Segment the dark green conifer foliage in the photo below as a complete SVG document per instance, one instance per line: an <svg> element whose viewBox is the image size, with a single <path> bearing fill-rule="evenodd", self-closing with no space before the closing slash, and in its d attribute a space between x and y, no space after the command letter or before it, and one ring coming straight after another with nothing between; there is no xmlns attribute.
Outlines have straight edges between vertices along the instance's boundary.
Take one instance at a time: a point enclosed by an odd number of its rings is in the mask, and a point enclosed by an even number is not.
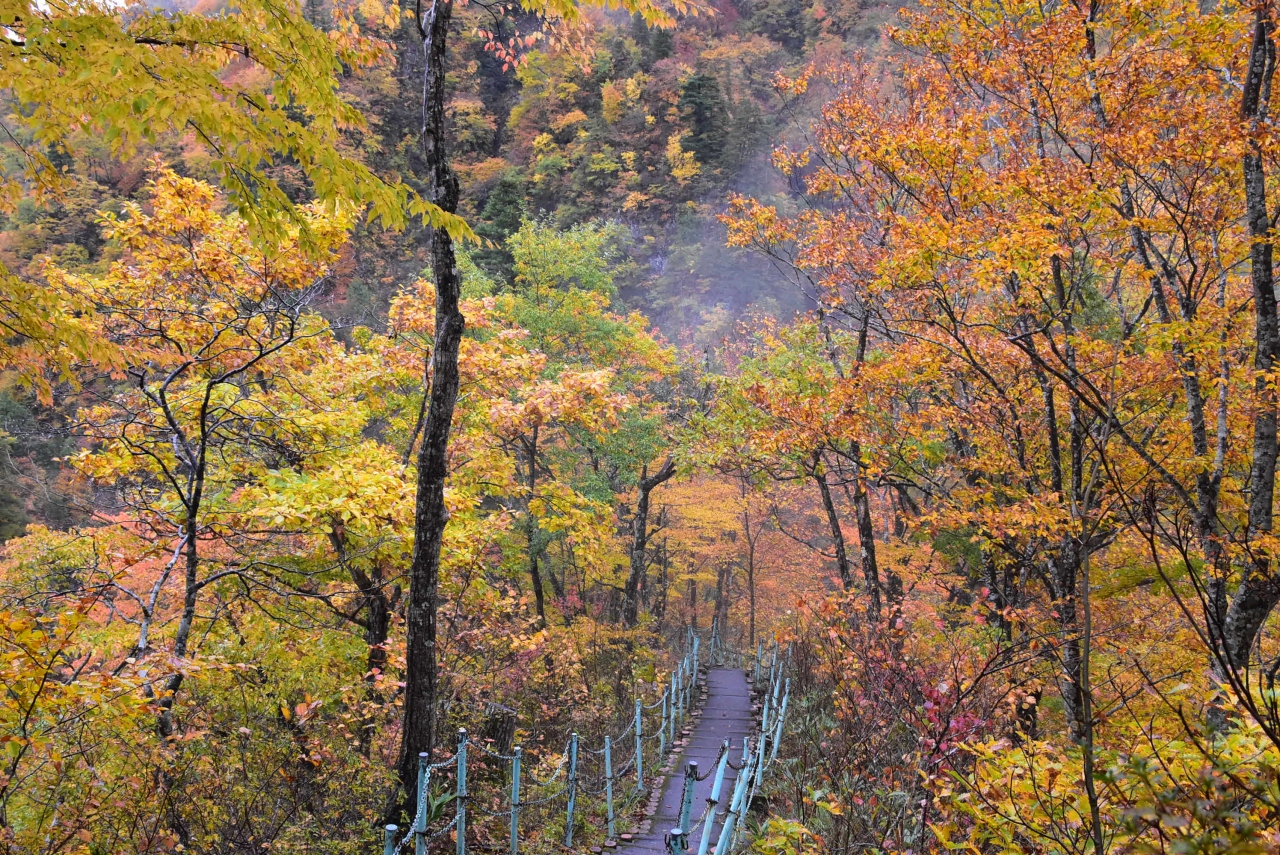
<svg viewBox="0 0 1280 855"><path fill-rule="evenodd" d="M512 279L512 256L505 246L506 240L518 230L527 212L525 181L518 171L510 170L502 175L487 198L475 227L476 233L494 245L475 248L472 253L472 258L481 269L505 283Z"/></svg>
<svg viewBox="0 0 1280 855"><path fill-rule="evenodd" d="M701 164L711 168L717 168L721 166L729 139L729 120L726 102L717 79L710 75L700 72L689 77L682 87L679 105L684 121L691 131L685 143L687 149L693 151Z"/></svg>

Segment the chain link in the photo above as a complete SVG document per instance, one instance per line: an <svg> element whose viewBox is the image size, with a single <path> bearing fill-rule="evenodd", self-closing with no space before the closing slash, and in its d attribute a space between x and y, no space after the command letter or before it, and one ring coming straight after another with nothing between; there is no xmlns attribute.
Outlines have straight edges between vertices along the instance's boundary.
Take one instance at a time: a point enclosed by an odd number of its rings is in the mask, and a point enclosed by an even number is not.
<svg viewBox="0 0 1280 855"><path fill-rule="evenodd" d="M402 850L413 837L427 800L420 793L415 815L409 827L410 831L406 836L396 847L396 851ZM446 768L456 763L459 755L455 754L454 756L446 760L431 764L426 767L427 777L425 783L429 783L429 777L431 772ZM453 820L456 824L457 817Z"/></svg>
<svg viewBox="0 0 1280 855"><path fill-rule="evenodd" d="M403 849L406 844L413 836L417 827L426 800L420 797L415 815L409 826L409 832L406 836L396 847L396 851Z"/></svg>
<svg viewBox="0 0 1280 855"><path fill-rule="evenodd" d="M453 819L446 825L437 831L425 836L423 840L424 847L440 837L456 826L459 816L455 813ZM410 831L401 841L396 848L397 851L404 849L417 835L416 827L418 818L415 815L415 819Z"/></svg>
<svg viewBox="0 0 1280 855"><path fill-rule="evenodd" d="M487 816L496 818L505 817L509 817L512 813L511 807L504 811L497 812L491 811L474 802L472 802L470 807Z"/></svg>
<svg viewBox="0 0 1280 855"><path fill-rule="evenodd" d="M528 777L535 785L546 786L551 784L556 781L567 763L569 758L568 747L562 755L559 763L549 777L544 780L538 778L530 772Z"/></svg>
<svg viewBox="0 0 1280 855"><path fill-rule="evenodd" d="M425 847L429 846L432 842L441 837L457 826L459 817L456 813L454 818L446 825L440 829L424 837L423 843Z"/></svg>
<svg viewBox="0 0 1280 855"><path fill-rule="evenodd" d="M491 750L482 743L478 742L469 742L468 744L472 747L478 748L483 753L491 757L508 762L514 761L515 756L504 754Z"/></svg>
<svg viewBox="0 0 1280 855"><path fill-rule="evenodd" d="M555 800L561 797L568 789L567 785L562 785L559 790L551 795L539 799L524 801L520 803L519 807L529 807L541 805Z"/></svg>
<svg viewBox="0 0 1280 855"><path fill-rule="evenodd" d="M580 745L580 752L585 752L593 755L600 756L604 754L605 750L603 747L599 749L593 749ZM617 740L613 740L615 754L617 747Z"/></svg>
<svg viewBox="0 0 1280 855"><path fill-rule="evenodd" d="M492 811L468 799L471 808L484 816L494 818L510 818L518 808L535 807L558 800L570 790L570 782L562 782L554 792L540 798L521 801L501 811ZM427 802L425 798L419 801L417 812L406 835L394 849L399 853L419 837L426 846L457 827L460 817L457 811L449 823L434 832L419 834L416 830ZM611 780L616 782L635 769L635 759L634 755L613 769L612 775L594 779L579 779L575 782L578 790L589 797L603 796ZM728 748L722 743L716 756L705 773L692 775L695 780L701 782L709 778L722 761L736 773L752 769L754 764L749 760L738 766L725 757ZM560 779L569 760L569 748L567 745L551 774L545 780L527 772L532 787L550 787ZM713 829L718 805L708 799L701 816L684 832L688 840L701 828ZM721 642L708 652L712 658L734 655L750 661L755 651L740 651ZM470 742L482 754L507 763L514 762L516 755L500 753L479 742ZM613 740L615 753L636 727L635 717L630 717L626 728ZM426 766L428 773L444 769L457 764L459 756L456 752L452 757ZM672 701L669 690L651 703L641 705L642 710L649 711ZM667 729L655 724L641 741L664 739ZM605 753L604 747L596 749L580 746L580 752L599 757ZM694 674L687 688L692 693L702 682ZM755 794L754 779L746 801L748 805ZM681 662L692 662L687 655ZM665 717L661 724L670 726Z"/></svg>
<svg viewBox="0 0 1280 855"><path fill-rule="evenodd" d="M726 746L722 743L719 751L708 767L706 772L701 775L694 774L694 780L700 782L705 780L713 774L721 759L726 754Z"/></svg>
<svg viewBox="0 0 1280 855"><path fill-rule="evenodd" d="M606 779L600 779L599 789L594 789L588 786L583 781L579 781L578 786L579 790L589 796L598 796L603 795L606 791Z"/></svg>
<svg viewBox="0 0 1280 855"><path fill-rule="evenodd" d="M708 799L705 805L701 816L689 830L690 835L706 822L714 816L713 807L714 803Z"/></svg>
<svg viewBox="0 0 1280 855"><path fill-rule="evenodd" d="M454 765L458 759L456 752L453 756L445 760L434 763L427 766L427 772L433 772Z"/></svg>

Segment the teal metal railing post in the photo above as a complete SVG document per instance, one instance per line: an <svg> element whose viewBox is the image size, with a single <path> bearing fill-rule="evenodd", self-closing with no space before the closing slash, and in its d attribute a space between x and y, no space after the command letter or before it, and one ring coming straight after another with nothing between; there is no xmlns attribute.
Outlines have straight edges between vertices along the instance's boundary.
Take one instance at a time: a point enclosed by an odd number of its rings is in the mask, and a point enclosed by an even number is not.
<svg viewBox="0 0 1280 855"><path fill-rule="evenodd" d="M574 826L574 816L576 803L578 772L577 768L579 736L577 732L573 732L570 739L569 752L569 763L568 792L566 814L565 847L569 849L572 845Z"/></svg>
<svg viewBox="0 0 1280 855"><path fill-rule="evenodd" d="M757 788L762 785L765 755L766 757L766 744L765 731L761 731L757 747L757 756L755 766L755 776L754 787Z"/></svg>
<svg viewBox="0 0 1280 855"><path fill-rule="evenodd" d="M467 795L467 757L468 731L464 728L458 731L457 778L456 802L457 808L456 843L456 855L466 855L466 813Z"/></svg>
<svg viewBox="0 0 1280 855"><path fill-rule="evenodd" d="M707 855L711 838L715 823L716 808L719 803L724 779L731 749L729 740L725 740L722 745L720 756L711 792L708 798L707 816L703 824L698 850L698 855Z"/></svg>
<svg viewBox="0 0 1280 855"><path fill-rule="evenodd" d="M746 791L746 780L751 777L753 772L752 767L754 756L750 751L750 746L744 741L744 764L736 780L728 812L714 851L716 855L728 855L737 823L742 812Z"/></svg>
<svg viewBox="0 0 1280 855"><path fill-rule="evenodd" d="M670 709L668 725L669 727L669 741L674 747L676 730L677 705L676 682L676 673L674 670L671 675L671 683L668 693L670 696Z"/></svg>
<svg viewBox="0 0 1280 855"><path fill-rule="evenodd" d="M514 748L512 764L512 779L510 800L511 804L510 831L510 855L518 855L518 841L519 831L518 816L520 804L521 790L522 747L518 746Z"/></svg>
<svg viewBox="0 0 1280 855"><path fill-rule="evenodd" d="M396 825L390 824L385 827L384 832L384 855L394 855L396 849L395 836L398 829Z"/></svg>
<svg viewBox="0 0 1280 855"><path fill-rule="evenodd" d="M754 678L754 683L757 687L760 681L763 651L763 641L758 642L755 665Z"/></svg>
<svg viewBox="0 0 1280 855"><path fill-rule="evenodd" d="M771 693L765 692L761 716L761 723L760 727L762 736L769 732L769 727L771 707Z"/></svg>
<svg viewBox="0 0 1280 855"><path fill-rule="evenodd" d="M729 760L729 754L731 750L730 741L727 739L723 741L720 757L711 792L708 799L717 805L720 801L722 788L725 775Z"/></svg>
<svg viewBox="0 0 1280 855"><path fill-rule="evenodd" d="M642 740L642 702L638 698L635 702L634 724L635 738L635 761L637 780L637 792L643 791L643 763Z"/></svg>
<svg viewBox="0 0 1280 855"><path fill-rule="evenodd" d="M610 736L604 736L604 745L605 786L606 804L607 832L607 839L612 840L616 839L616 831L614 807L613 778L611 740Z"/></svg>
<svg viewBox="0 0 1280 855"><path fill-rule="evenodd" d="M789 696L789 685L790 681L787 677L780 708L777 716L776 729L774 734L770 759L771 763L776 758L778 749L782 736L782 732Z"/></svg>
<svg viewBox="0 0 1280 855"><path fill-rule="evenodd" d="M683 728L686 712L686 706L687 696L686 689L688 681L688 673L685 660L682 660L678 670L679 677L678 684L678 700L680 712L680 723Z"/></svg>
<svg viewBox="0 0 1280 855"><path fill-rule="evenodd" d="M415 855L425 855L425 834L427 822L427 812L425 808L427 797L427 788L430 780L429 755L423 751L419 756L419 763L417 779L417 792L416 809L413 830L415 841Z"/></svg>
<svg viewBox="0 0 1280 855"><path fill-rule="evenodd" d="M693 645L692 658L692 680L695 687L697 682L698 676L700 638L695 636Z"/></svg>
<svg viewBox="0 0 1280 855"><path fill-rule="evenodd" d="M679 852L687 852L690 827L692 805L699 764L695 761L689 761L686 765L685 774L682 791L679 826L682 831Z"/></svg>
<svg viewBox="0 0 1280 855"><path fill-rule="evenodd" d="M696 671L691 664L686 671L686 679L684 685L683 709L687 712L690 708L693 699L692 694L692 690L696 684L697 676Z"/></svg>
<svg viewBox="0 0 1280 855"><path fill-rule="evenodd" d="M680 724L683 728L687 711L685 706L686 696L685 688L687 684L687 670L683 660L678 669L678 676L677 687Z"/></svg>
<svg viewBox="0 0 1280 855"><path fill-rule="evenodd" d="M667 730L668 726L667 718L668 716L668 694L665 690L661 702L661 719L658 732L659 742L659 761L666 757Z"/></svg>
<svg viewBox="0 0 1280 855"><path fill-rule="evenodd" d="M765 755L763 733L758 744L759 751L754 760L754 774L748 776L746 789L744 791L743 814L748 810L753 802L756 790L761 786L765 764ZM741 822L729 845L731 850L736 845L737 839L742 833L743 826Z"/></svg>
<svg viewBox="0 0 1280 855"><path fill-rule="evenodd" d="M770 664L768 671L768 683L765 690L767 695L774 698L774 702L776 706L775 688L776 684L776 661Z"/></svg>

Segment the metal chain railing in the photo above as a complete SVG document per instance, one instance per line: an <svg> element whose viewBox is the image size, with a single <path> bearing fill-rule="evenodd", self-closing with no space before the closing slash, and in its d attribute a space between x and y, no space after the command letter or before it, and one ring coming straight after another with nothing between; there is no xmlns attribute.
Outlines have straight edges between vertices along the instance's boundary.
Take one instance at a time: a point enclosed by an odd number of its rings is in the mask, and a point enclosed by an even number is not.
<svg viewBox="0 0 1280 855"><path fill-rule="evenodd" d="M566 749L561 755L559 762L548 777L544 779L540 779L530 772L528 776L532 783L539 786L548 786L557 780L569 762L570 756L567 746Z"/></svg>
<svg viewBox="0 0 1280 855"><path fill-rule="evenodd" d="M737 773L727 812L715 845L714 855L730 855L741 832L744 819L768 765L775 761L782 737L790 691L790 679L784 675L790 659L790 647L782 657L775 639L767 655L763 641L758 643L755 654L734 650L719 637L718 627L713 622L708 659L712 664L726 663L739 668L754 666L754 685L763 688L763 705L758 729L753 737L744 739L742 760L736 765L729 758L729 745L724 744L717 758L717 775L707 807L713 817L719 798L725 768L731 768ZM666 837L669 855L687 854L691 833L676 834L681 829L674 829ZM697 855L708 855L715 821L704 816L702 832ZM693 781L706 779L710 772L700 776L695 766L686 771L686 787L691 789Z"/></svg>
<svg viewBox="0 0 1280 855"><path fill-rule="evenodd" d="M670 674L670 683L659 698L647 704L637 697L630 723L616 738L606 736L601 749L580 746L578 733L573 733L550 776L542 779L526 770L522 781L523 748L517 745L510 755L470 740L466 730L459 730L456 754L432 765L420 754L416 812L407 834L397 842L398 827L390 825L385 828L384 855L397 855L413 841L415 855L426 855L428 845L454 830L456 855L467 855L467 817L469 808L484 818L509 820L509 855L519 855L520 812L566 799L564 845L572 847L578 794L604 798L608 839L616 839L616 785L634 773L636 794L643 791L646 771L664 764L668 744L675 744L677 728L682 727L693 703L698 684L701 637L690 628L685 653ZM789 692L789 679L779 707L782 665L775 642L769 658L767 690L759 730L754 738L744 740L743 758L737 766L729 760L730 746L726 740L707 771L699 775L696 762L686 766L680 826L667 835L671 855L685 855L693 832L701 830L698 855L707 855L726 769L739 772L714 855L728 855L767 762L776 758ZM510 786L506 809L493 810L469 798L467 788L468 749L477 749L483 755L510 766ZM429 787L433 773L455 765L454 818L442 828L428 832ZM710 662L731 662L742 668L749 657L724 645L714 624L710 640ZM690 825L693 785L715 774L711 795L698 821ZM583 778L580 767L580 753L603 759L603 777ZM532 799L522 797L522 785L542 790L555 784L566 771L562 784L552 792ZM755 683L759 686L766 653L761 643L755 656ZM643 747L654 740L659 741L656 759L647 764ZM632 739L627 759L615 768L614 761L617 750ZM647 733L644 713L659 709L660 713Z"/></svg>
<svg viewBox="0 0 1280 855"><path fill-rule="evenodd" d="M425 755L420 756L416 813L405 836L397 842L398 827L390 825L385 828L384 855L395 855L414 841L415 855L424 855L426 845L455 829L457 855L466 855L466 821L469 804L466 788L466 764L468 749L476 749L483 755L510 765L511 787L506 810L491 810L479 804L469 805L481 815L491 818L510 818L510 855L519 855L519 811L567 798L564 846L571 846L575 827L576 798L579 791L589 796L605 795L609 837L616 837L614 802L614 785L634 770L637 793L643 789L646 767L643 745L657 738L660 742L657 763L664 757L668 731L673 733L676 721L683 721L688 709L691 689L697 682L699 638L691 635L685 654L672 672L671 684L659 698L647 704L637 697L634 716L616 740L607 737L600 749L584 748L590 756L603 756L604 776L591 785L579 778L579 736L571 733L569 743L549 777L541 778L527 772L528 784L541 790L552 785L568 770L564 782L554 792L532 799L521 799L523 749L517 745L512 754L506 754L469 739L466 730L459 731L458 750L452 758L433 764L427 763ZM454 818L444 828L427 833L430 780L432 773L457 764ZM614 747L634 733L634 754L615 770L613 766ZM662 713L652 733L645 734L644 712L660 708Z"/></svg>
<svg viewBox="0 0 1280 855"><path fill-rule="evenodd" d="M402 849L413 839L415 846L415 851L420 852L425 851L430 843L446 834L458 824L459 816L455 815L453 819L443 827L429 834L411 831L398 845L394 843L394 836L398 828L393 825L388 825L385 830L384 855L392 855Z"/></svg>
<svg viewBox="0 0 1280 855"><path fill-rule="evenodd" d="M478 742L471 742L471 746L479 749L485 755L507 762L512 762L515 758L515 754L509 755L494 751L490 749L482 743Z"/></svg>

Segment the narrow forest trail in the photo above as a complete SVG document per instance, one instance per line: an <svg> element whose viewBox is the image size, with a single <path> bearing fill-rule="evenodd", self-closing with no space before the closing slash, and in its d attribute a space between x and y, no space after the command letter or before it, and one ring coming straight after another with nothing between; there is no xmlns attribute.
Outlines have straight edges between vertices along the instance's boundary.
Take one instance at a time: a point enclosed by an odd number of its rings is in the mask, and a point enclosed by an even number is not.
<svg viewBox="0 0 1280 855"><path fill-rule="evenodd" d="M755 735L758 725L751 695L752 689L744 670L720 667L707 669L705 681L707 694L700 713L683 745L676 748L678 759L670 765L660 790L656 788L647 806L645 819L637 828L639 833L621 835L617 851L633 855L654 855L667 852L664 836L679 824L685 767L690 761L698 762L698 776L706 776L694 787L692 821L696 823L705 810L714 782L716 765L723 742L729 740L731 765L727 767L713 824L710 845L713 850L726 812L737 774L734 767L740 765L744 738ZM688 843L689 851L696 854L702 833L699 826Z"/></svg>

